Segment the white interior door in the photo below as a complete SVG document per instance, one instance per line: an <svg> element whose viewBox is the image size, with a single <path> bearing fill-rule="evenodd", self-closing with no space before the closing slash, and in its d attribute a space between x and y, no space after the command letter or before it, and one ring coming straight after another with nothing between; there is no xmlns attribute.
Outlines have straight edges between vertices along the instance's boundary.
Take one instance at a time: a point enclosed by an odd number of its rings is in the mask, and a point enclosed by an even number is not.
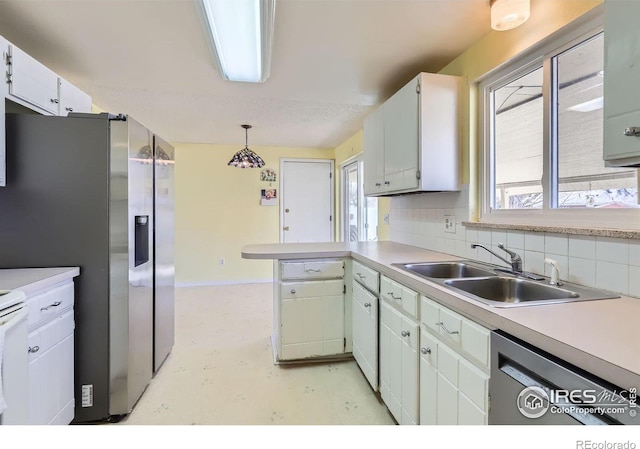
<svg viewBox="0 0 640 449"><path fill-rule="evenodd" d="M281 242L286 243L309 242L329 242L334 240L333 203L333 176L334 164L332 160L282 159L281 164Z"/></svg>

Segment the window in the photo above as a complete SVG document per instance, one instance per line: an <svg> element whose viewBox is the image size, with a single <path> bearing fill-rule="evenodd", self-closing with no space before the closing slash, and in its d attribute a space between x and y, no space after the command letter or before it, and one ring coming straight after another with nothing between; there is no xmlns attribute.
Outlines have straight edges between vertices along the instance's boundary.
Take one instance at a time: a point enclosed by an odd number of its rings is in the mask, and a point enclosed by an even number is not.
<svg viewBox="0 0 640 449"><path fill-rule="evenodd" d="M377 198L364 196L363 183L363 161L356 161L342 166L342 177L343 195L342 208L343 240L348 242L377 240L377 221L378 219Z"/></svg>
<svg viewBox="0 0 640 449"><path fill-rule="evenodd" d="M524 210L546 219L559 218L568 223L580 214L593 213L598 209L638 209L638 170L631 168L607 168L602 159L603 129L604 42L600 16L598 26L586 31L575 26L568 31L557 33L530 52L492 74L480 83L483 119L485 171L483 179L484 189L483 219L503 221L521 217Z"/></svg>

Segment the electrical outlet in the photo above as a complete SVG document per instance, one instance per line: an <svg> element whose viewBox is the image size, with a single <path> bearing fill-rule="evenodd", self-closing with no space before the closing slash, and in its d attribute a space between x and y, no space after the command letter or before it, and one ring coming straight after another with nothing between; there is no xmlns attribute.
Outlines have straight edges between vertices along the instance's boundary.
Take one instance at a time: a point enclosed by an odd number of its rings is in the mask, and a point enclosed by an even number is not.
<svg viewBox="0 0 640 449"><path fill-rule="evenodd" d="M225 260L226 259L223 258L219 259L219 263L220 265L224 265L225 264Z"/></svg>
<svg viewBox="0 0 640 449"><path fill-rule="evenodd" d="M456 221L455 216L449 215L445 215L444 218L444 231L447 233L455 233L456 231Z"/></svg>

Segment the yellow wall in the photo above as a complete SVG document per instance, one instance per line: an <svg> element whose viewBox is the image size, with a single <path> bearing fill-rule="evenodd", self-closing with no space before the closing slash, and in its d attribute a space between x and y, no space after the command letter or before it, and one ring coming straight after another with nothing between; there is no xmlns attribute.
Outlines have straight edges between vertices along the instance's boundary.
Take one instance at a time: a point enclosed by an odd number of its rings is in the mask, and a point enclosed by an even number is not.
<svg viewBox="0 0 640 449"><path fill-rule="evenodd" d="M508 61L601 3L602 0L533 0L531 4L531 15L528 21L520 27L505 32L491 31L439 72L445 74L462 76L467 84L462 100L462 183L470 183L470 207L473 219L477 219L479 182L478 94L476 80Z"/></svg>
<svg viewBox="0 0 640 449"><path fill-rule="evenodd" d="M245 244L274 243L279 242L279 206L260 206L260 190L269 187L269 183L260 181L260 169L242 169L226 166L234 153L240 149L239 145L175 144L176 154L175 240L176 280L177 284L226 283L235 281L264 280L272 278L272 261L242 260L241 249ZM334 159L333 149L288 148L284 147L252 147L266 162L266 167L274 169L278 175L278 180L271 186L279 191L280 157ZM225 264L220 266L219 259L225 259Z"/></svg>

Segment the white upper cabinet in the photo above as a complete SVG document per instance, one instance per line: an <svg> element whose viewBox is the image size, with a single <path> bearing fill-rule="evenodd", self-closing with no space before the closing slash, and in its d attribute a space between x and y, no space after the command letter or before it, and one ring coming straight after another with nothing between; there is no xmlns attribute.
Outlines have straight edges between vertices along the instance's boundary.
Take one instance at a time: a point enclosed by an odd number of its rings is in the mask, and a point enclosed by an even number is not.
<svg viewBox="0 0 640 449"><path fill-rule="evenodd" d="M632 1L606 0L605 5L604 37L605 41L604 111L604 142L603 157L607 166L640 166L640 91L637 84L640 79L640 35L638 31L637 18L640 13L640 2Z"/></svg>
<svg viewBox="0 0 640 449"><path fill-rule="evenodd" d="M59 115L65 116L72 112L77 112L90 113L92 100L90 96L69 82L62 78L59 78L58 85L59 111Z"/></svg>
<svg viewBox="0 0 640 449"><path fill-rule="evenodd" d="M364 124L365 186L365 195L379 196L422 191L453 191L459 189L460 132L459 125L461 78L447 75L421 73L408 83L366 118Z"/></svg>
<svg viewBox="0 0 640 449"><path fill-rule="evenodd" d="M8 97L16 99L21 103L23 101L34 107L38 111L46 114L57 115L59 102L58 95L58 78L57 74L15 46L10 44L9 47L8 80L9 85L8 92Z"/></svg>

